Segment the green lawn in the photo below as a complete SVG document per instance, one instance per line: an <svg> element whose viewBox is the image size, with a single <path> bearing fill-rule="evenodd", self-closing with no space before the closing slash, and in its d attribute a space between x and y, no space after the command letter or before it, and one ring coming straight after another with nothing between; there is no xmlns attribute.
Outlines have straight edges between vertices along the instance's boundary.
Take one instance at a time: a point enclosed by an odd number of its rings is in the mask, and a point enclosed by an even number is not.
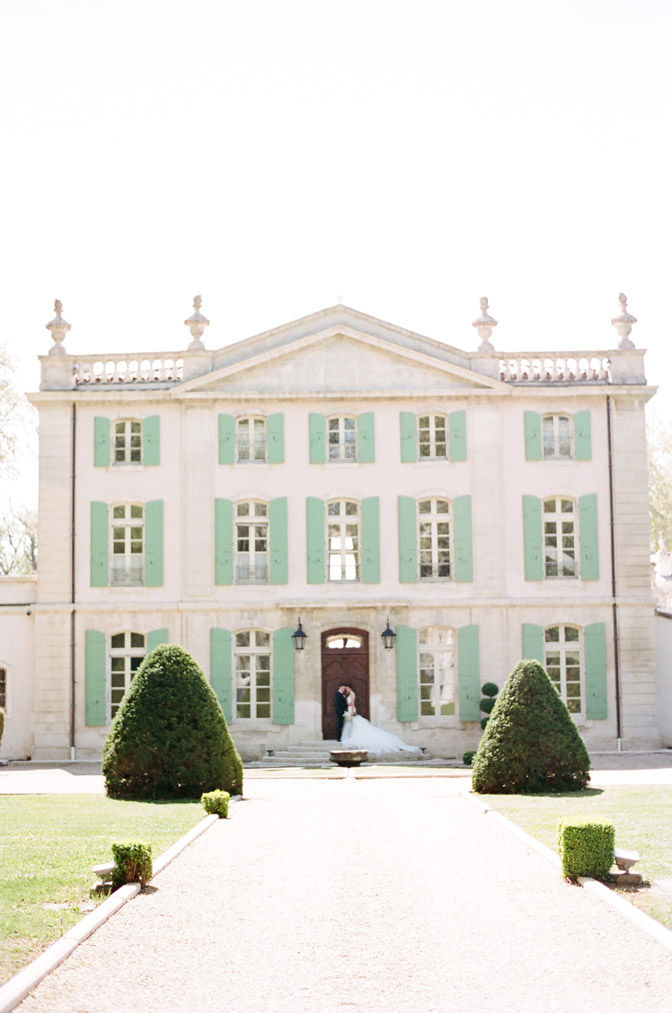
<svg viewBox="0 0 672 1013"><path fill-rule="evenodd" d="M604 819L614 823L616 846L639 852L640 861L635 868L645 877L642 887L619 890L628 900L672 930L672 895L657 887L655 881L662 879L672 880L672 785L588 789L580 793L553 795L478 795L486 802L557 853L556 823L560 820L570 818Z"/></svg>
<svg viewBox="0 0 672 1013"><path fill-rule="evenodd" d="M110 843L127 839L151 841L154 859L201 820L205 815L200 803L154 803L118 801L94 795L16 796L0 796L0 983L18 971L78 921L93 905L88 892L94 880L92 865L112 860Z"/></svg>

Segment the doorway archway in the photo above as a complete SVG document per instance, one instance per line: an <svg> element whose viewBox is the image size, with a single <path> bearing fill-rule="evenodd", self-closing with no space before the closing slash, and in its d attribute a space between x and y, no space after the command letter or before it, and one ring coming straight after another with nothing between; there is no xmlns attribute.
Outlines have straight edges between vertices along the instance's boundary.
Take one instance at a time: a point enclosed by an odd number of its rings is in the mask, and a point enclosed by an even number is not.
<svg viewBox="0 0 672 1013"><path fill-rule="evenodd" d="M349 684L356 694L357 712L364 717L369 718L369 657L368 634L365 630L348 627L340 627L323 632L321 638L322 716L323 738L329 740L337 738L337 718L334 702L338 687L343 684Z"/></svg>

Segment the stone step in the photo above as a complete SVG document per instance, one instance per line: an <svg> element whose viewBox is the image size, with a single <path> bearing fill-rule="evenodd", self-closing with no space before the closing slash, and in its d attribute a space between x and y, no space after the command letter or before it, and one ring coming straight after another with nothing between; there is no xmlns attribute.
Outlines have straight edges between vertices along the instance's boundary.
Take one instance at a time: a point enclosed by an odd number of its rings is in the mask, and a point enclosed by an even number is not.
<svg viewBox="0 0 672 1013"><path fill-rule="evenodd" d="M318 752L305 753L287 749L289 750L275 750L272 755L267 754L259 761L255 761L255 766L299 767L304 766L332 766L333 762L330 758L328 749ZM394 763L403 764L423 762L429 761L431 756L396 752L369 757L369 762L378 763Z"/></svg>
<svg viewBox="0 0 672 1013"><path fill-rule="evenodd" d="M303 742L269 750L261 760L255 762L255 766L281 767L320 766L330 767L334 764L330 759L330 751L342 747L336 740L305 740ZM390 753L370 758L369 762L396 763L415 763L429 760L432 755L420 754Z"/></svg>

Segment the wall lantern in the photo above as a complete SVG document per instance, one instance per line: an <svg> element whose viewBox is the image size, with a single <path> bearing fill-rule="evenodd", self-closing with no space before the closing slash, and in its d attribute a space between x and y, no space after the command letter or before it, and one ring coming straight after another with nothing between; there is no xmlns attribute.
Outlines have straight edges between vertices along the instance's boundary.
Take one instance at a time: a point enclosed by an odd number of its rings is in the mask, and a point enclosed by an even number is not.
<svg viewBox="0 0 672 1013"><path fill-rule="evenodd" d="M388 616L386 629L381 634L384 646L386 650L392 650L396 640L396 633L390 628L389 621L389 616Z"/></svg>
<svg viewBox="0 0 672 1013"><path fill-rule="evenodd" d="M299 619L297 628L292 635L293 644L296 651L304 651L307 635L303 630L300 618Z"/></svg>

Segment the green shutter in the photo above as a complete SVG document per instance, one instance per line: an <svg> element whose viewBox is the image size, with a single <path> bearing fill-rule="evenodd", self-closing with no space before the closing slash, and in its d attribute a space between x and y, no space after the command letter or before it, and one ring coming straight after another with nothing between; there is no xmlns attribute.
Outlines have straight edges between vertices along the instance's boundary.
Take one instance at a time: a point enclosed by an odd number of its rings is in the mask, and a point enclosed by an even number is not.
<svg viewBox="0 0 672 1013"><path fill-rule="evenodd" d="M280 464L284 463L284 418L283 413L276 413L268 416L267 421L268 462L272 464Z"/></svg>
<svg viewBox="0 0 672 1013"><path fill-rule="evenodd" d="M109 582L109 534L108 507L106 503L93 501L90 505L90 583L92 587L107 587Z"/></svg>
<svg viewBox="0 0 672 1013"><path fill-rule="evenodd" d="M326 421L323 415L316 413L309 413L309 459L311 464L324 464L326 460Z"/></svg>
<svg viewBox="0 0 672 1013"><path fill-rule="evenodd" d="M466 423L466 410L460 410L449 413L449 448L450 460L456 462L463 462L467 460Z"/></svg>
<svg viewBox="0 0 672 1013"><path fill-rule="evenodd" d="M92 630L85 630L85 722L87 726L92 727L103 726L107 724L106 713L106 639L104 633Z"/></svg>
<svg viewBox="0 0 672 1013"><path fill-rule="evenodd" d="M453 501L453 536L455 560L454 565L454 581L459 582L473 582L472 520L471 513L471 495L457 496Z"/></svg>
<svg viewBox="0 0 672 1013"><path fill-rule="evenodd" d="M211 628L210 633L210 680L212 688L216 695L226 719L230 723L232 719L232 685L231 632L225 629Z"/></svg>
<svg viewBox="0 0 672 1013"><path fill-rule="evenodd" d="M146 636L146 648L148 655L156 648L161 645L168 643L168 628L160 628L148 632Z"/></svg>
<svg viewBox="0 0 672 1013"><path fill-rule="evenodd" d="M94 466L99 467L107 467L110 463L110 419L102 417L94 417Z"/></svg>
<svg viewBox="0 0 672 1013"><path fill-rule="evenodd" d="M218 419L218 456L219 464L235 464L235 421L234 416L226 414L219 414Z"/></svg>
<svg viewBox="0 0 672 1013"><path fill-rule="evenodd" d="M294 648L292 638L292 627L286 627L273 632L273 723L280 725L292 725L295 719L294 714Z"/></svg>
<svg viewBox="0 0 672 1013"><path fill-rule="evenodd" d="M325 553L325 505L323 501L309 496L306 501L306 539L307 561L307 583L312 584L320 584L325 582L326 578Z"/></svg>
<svg viewBox="0 0 672 1013"><path fill-rule="evenodd" d="M288 546L287 501L286 497L272 499L269 504L269 517L270 583L275 585L288 584Z"/></svg>
<svg viewBox="0 0 672 1013"><path fill-rule="evenodd" d="M417 420L414 413L401 411L399 416L400 422L400 458L402 463L411 463L417 461Z"/></svg>
<svg viewBox="0 0 672 1013"><path fill-rule="evenodd" d="M586 704L585 708L586 718L601 720L607 718L606 669L606 646L605 623L595 623L585 627L584 632L585 677L586 693Z"/></svg>
<svg viewBox="0 0 672 1013"><path fill-rule="evenodd" d="M375 459L375 445L374 412L367 412L359 415L358 420L358 461L361 463L374 463Z"/></svg>
<svg viewBox="0 0 672 1013"><path fill-rule="evenodd" d="M544 652L544 631L542 627L534 624L524 623L522 626L522 658L528 660L533 659L545 665Z"/></svg>
<svg viewBox="0 0 672 1013"><path fill-rule="evenodd" d="M411 627L398 625L396 629L397 636L395 650L397 689L397 717L400 722L410 722L417 721L419 716L418 695L418 666L417 631Z"/></svg>
<svg viewBox="0 0 672 1013"><path fill-rule="evenodd" d="M215 502L215 585L220 586L233 584L233 548L234 544L233 529L233 504L231 500L217 498Z"/></svg>
<svg viewBox="0 0 672 1013"><path fill-rule="evenodd" d="M398 496L398 535L399 557L399 583L416 583L418 579L416 502L412 497Z"/></svg>
<svg viewBox="0 0 672 1013"><path fill-rule="evenodd" d="M573 419L574 427L574 456L576 460L585 461L592 459L591 431L591 415L589 409L575 414Z"/></svg>
<svg viewBox="0 0 672 1013"><path fill-rule="evenodd" d="M146 503L145 508L145 586L152 587L163 586L163 500L157 500Z"/></svg>
<svg viewBox="0 0 672 1013"><path fill-rule="evenodd" d="M160 462L160 422L158 414L144 418L142 425L142 438L143 452L142 463L147 466L158 466Z"/></svg>
<svg viewBox="0 0 672 1013"><path fill-rule="evenodd" d="M524 411L524 417L525 439L525 459L528 461L538 461L542 459L541 422L541 417L540 413L531 411Z"/></svg>
<svg viewBox="0 0 672 1013"><path fill-rule="evenodd" d="M524 568L526 581L538 581L544 579L542 508L542 503L540 498L524 494L523 499Z"/></svg>
<svg viewBox="0 0 672 1013"><path fill-rule="evenodd" d="M599 580L598 530L597 513L597 494L589 494L579 497L579 531L581 562L581 580Z"/></svg>
<svg viewBox="0 0 672 1013"><path fill-rule="evenodd" d="M458 653L459 719L463 721L480 721L480 703L479 633L477 625L469 625L457 629Z"/></svg>
<svg viewBox="0 0 672 1013"><path fill-rule="evenodd" d="M369 497L361 501L361 522L362 526L361 537L361 579L363 583L370 584L380 583L380 535L379 512L379 497Z"/></svg>

